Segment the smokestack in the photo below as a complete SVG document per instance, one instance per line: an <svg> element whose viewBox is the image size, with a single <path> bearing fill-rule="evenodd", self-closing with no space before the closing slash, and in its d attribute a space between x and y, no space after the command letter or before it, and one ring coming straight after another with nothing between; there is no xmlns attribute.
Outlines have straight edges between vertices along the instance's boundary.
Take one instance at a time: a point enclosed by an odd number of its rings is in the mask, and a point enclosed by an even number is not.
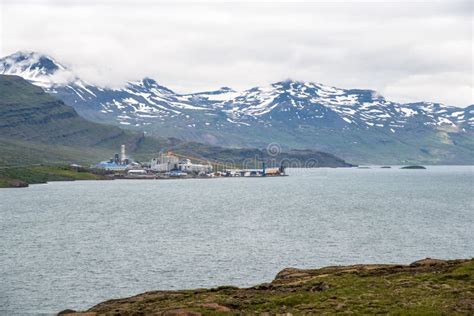
<svg viewBox="0 0 474 316"><path fill-rule="evenodd" d="M125 146L123 143L121 146L121 155L120 159L123 164L126 158L125 155Z"/></svg>

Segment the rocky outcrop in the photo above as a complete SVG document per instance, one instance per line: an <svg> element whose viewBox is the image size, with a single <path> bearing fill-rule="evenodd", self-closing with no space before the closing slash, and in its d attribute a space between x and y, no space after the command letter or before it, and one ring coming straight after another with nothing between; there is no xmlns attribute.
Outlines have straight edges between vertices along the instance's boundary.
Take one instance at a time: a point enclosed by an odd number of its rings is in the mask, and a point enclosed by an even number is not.
<svg viewBox="0 0 474 316"><path fill-rule="evenodd" d="M30 185L26 182L21 180L15 179L13 179L8 181L7 186L9 187L18 188L27 187Z"/></svg>
<svg viewBox="0 0 474 316"><path fill-rule="evenodd" d="M336 312L362 314L391 313L400 314L474 314L474 260L442 260L427 258L408 265L384 264L368 264L344 266L332 266L319 269L307 269L287 268L278 273L274 281L249 288L240 288L225 286L216 288L178 291L158 291L148 292L127 298L111 300L98 304L85 312L63 311L61 315L181 315L191 316L213 314L254 314L267 315L320 314Z"/></svg>

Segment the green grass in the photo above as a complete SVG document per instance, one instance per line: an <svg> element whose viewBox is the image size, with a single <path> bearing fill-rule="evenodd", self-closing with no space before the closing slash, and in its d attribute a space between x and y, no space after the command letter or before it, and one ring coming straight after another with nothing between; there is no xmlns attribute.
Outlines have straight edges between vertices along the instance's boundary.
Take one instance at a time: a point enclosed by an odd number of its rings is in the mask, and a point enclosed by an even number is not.
<svg viewBox="0 0 474 316"><path fill-rule="evenodd" d="M34 184L45 183L51 181L62 181L85 180L97 180L104 179L104 177L99 175L94 174L86 169L79 169L79 170L66 166L27 166L23 167L5 168L0 169L0 188L13 187L19 184Z"/></svg>
<svg viewBox="0 0 474 316"><path fill-rule="evenodd" d="M373 315L378 314L401 315L474 315L474 260L466 261L445 261L437 265L424 264L420 266L380 266L374 269L348 267L340 269L325 268L317 270L300 270L305 272L290 279L277 279L273 282L245 289L227 286L209 289L149 292L128 298L108 301L97 305L88 311L102 315L126 315L157 314L176 309L198 312L204 315L252 315L266 313L271 315L289 313L293 315L314 314L330 315L337 314Z"/></svg>

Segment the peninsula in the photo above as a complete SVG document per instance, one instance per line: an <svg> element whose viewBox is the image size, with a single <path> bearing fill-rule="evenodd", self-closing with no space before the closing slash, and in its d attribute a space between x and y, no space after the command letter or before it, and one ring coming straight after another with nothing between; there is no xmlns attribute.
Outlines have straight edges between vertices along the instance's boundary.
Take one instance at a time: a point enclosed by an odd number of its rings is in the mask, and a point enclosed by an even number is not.
<svg viewBox="0 0 474 316"><path fill-rule="evenodd" d="M152 291L127 298L110 300L99 304L84 312L76 312L72 310L63 310L60 315L184 315L220 315L224 314L239 315L245 314L284 315L350 313L362 315L391 313L395 314L460 315L474 314L474 259L462 260L440 260L427 258L408 265L378 264L327 267L319 269L304 269L287 268L278 273L274 281L247 288L239 288L231 286L222 286L217 288L174 291Z"/></svg>

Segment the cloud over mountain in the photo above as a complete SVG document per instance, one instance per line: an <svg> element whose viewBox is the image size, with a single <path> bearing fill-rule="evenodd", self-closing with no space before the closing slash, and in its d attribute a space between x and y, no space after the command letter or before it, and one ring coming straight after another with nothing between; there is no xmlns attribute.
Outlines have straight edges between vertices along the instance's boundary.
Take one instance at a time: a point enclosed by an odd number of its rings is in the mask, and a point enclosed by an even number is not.
<svg viewBox="0 0 474 316"><path fill-rule="evenodd" d="M216 90L186 94L177 93L149 78L131 81L119 88L109 88L89 83L51 57L33 52L19 52L0 59L0 74L12 74L24 77L47 92L73 106L79 114L93 121L119 125L157 136L166 136L234 147L265 147L269 143L276 142L287 148L329 150L353 161L362 162L404 163L408 161L428 161L432 163L472 163L474 123L474 105L464 108L430 102L398 103L385 98L375 91L364 89L345 89L307 81L285 80L240 91L225 87ZM73 73L69 81L55 81L59 78L64 78Z"/></svg>
<svg viewBox="0 0 474 316"><path fill-rule="evenodd" d="M470 1L431 1L390 3L378 1L325 2L321 1L285 2L220 2L108 1L20 1L3 1L1 9L3 22L1 56L21 49L40 51L55 56L76 70L83 79L100 85L119 86L130 80L146 76L157 78L179 92L214 89L222 84L240 89L260 85L287 78L323 82L336 86L353 87L366 87L380 92L394 100L404 102L424 100L441 102L461 106L472 104L472 5Z"/></svg>

